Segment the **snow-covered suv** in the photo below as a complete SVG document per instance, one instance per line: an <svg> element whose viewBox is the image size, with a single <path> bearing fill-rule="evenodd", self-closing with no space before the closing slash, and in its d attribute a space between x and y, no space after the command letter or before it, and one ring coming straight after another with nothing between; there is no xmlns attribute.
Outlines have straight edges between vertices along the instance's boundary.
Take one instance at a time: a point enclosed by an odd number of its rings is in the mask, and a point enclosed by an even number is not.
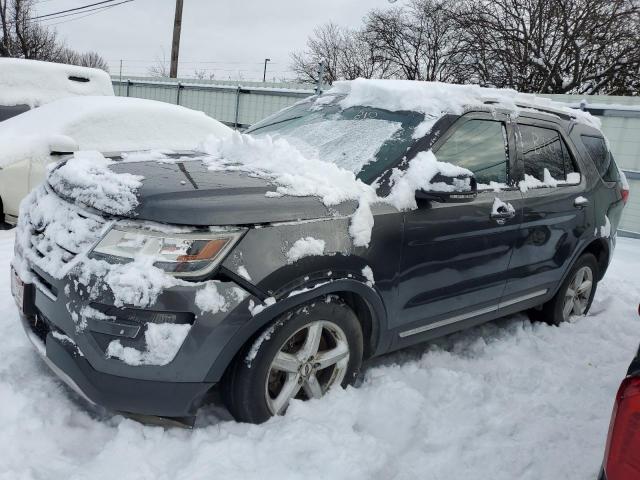
<svg viewBox="0 0 640 480"><path fill-rule="evenodd" d="M247 134L211 139L202 144L202 152L151 157L77 152L49 174L47 183L30 194L22 205L11 281L27 333L52 368L87 399L123 413L177 418L190 422L208 393L218 387L227 406L237 420L259 422L284 412L291 400L320 397L333 386L351 384L365 359L523 310L547 322L558 323L587 312L614 248L616 230L628 191L593 116L515 92L431 83L359 80L339 84L325 94L297 104L253 126Z"/></svg>

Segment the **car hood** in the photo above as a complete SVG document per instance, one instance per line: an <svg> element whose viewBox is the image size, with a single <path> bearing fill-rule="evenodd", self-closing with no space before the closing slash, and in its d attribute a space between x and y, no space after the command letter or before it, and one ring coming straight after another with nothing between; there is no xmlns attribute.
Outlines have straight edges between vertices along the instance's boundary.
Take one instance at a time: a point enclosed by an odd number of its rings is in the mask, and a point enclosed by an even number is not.
<svg viewBox="0 0 640 480"><path fill-rule="evenodd" d="M296 197L292 196L270 197L265 195L276 190L276 186L264 179L255 177L243 172L233 171L211 171L199 159L162 163L154 161L116 163L109 167L117 173L128 173L144 177L141 188L136 191L139 204L127 217L150 221L180 225L202 226L243 225L314 219L331 216L329 211L318 197Z"/></svg>

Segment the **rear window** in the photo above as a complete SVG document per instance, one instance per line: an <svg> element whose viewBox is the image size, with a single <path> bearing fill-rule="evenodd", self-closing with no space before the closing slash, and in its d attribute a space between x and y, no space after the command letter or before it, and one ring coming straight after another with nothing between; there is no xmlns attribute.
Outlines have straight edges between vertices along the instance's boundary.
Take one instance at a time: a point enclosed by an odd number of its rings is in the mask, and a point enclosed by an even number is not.
<svg viewBox="0 0 640 480"><path fill-rule="evenodd" d="M618 181L619 179L619 174L612 156L607 147L604 139L600 137L581 135L581 139L589 155L596 167L603 180L611 182Z"/></svg>

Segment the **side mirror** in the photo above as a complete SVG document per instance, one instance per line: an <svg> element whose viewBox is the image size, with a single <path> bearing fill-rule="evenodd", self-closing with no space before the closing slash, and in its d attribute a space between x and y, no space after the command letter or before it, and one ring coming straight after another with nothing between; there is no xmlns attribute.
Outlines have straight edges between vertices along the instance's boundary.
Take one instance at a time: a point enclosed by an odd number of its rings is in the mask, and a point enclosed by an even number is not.
<svg viewBox="0 0 640 480"><path fill-rule="evenodd" d="M434 201L442 203L461 203L473 201L477 196L477 183L474 176L465 175L461 175L453 177L436 174L427 187L416 191L416 200L423 200Z"/></svg>
<svg viewBox="0 0 640 480"><path fill-rule="evenodd" d="M49 150L52 155L59 155L71 153L78 151L79 147L75 140L67 136L61 135L51 135L48 141L49 145Z"/></svg>

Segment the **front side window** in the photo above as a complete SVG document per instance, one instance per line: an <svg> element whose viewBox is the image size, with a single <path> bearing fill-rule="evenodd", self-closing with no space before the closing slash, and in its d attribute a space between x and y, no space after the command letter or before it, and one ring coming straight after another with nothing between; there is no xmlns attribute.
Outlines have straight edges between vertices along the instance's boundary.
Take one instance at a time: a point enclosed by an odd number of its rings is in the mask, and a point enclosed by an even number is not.
<svg viewBox="0 0 640 480"><path fill-rule="evenodd" d="M523 157L525 174L552 186L556 180L565 183L579 183L580 176L564 142L557 130L526 125L519 125L519 133L520 145Z"/></svg>
<svg viewBox="0 0 640 480"><path fill-rule="evenodd" d="M502 122L489 120L474 119L465 122L457 129L435 153L438 160L456 165L467 169L473 172L479 185L488 185L492 182L506 184L508 177L508 150L506 140L506 131Z"/></svg>

